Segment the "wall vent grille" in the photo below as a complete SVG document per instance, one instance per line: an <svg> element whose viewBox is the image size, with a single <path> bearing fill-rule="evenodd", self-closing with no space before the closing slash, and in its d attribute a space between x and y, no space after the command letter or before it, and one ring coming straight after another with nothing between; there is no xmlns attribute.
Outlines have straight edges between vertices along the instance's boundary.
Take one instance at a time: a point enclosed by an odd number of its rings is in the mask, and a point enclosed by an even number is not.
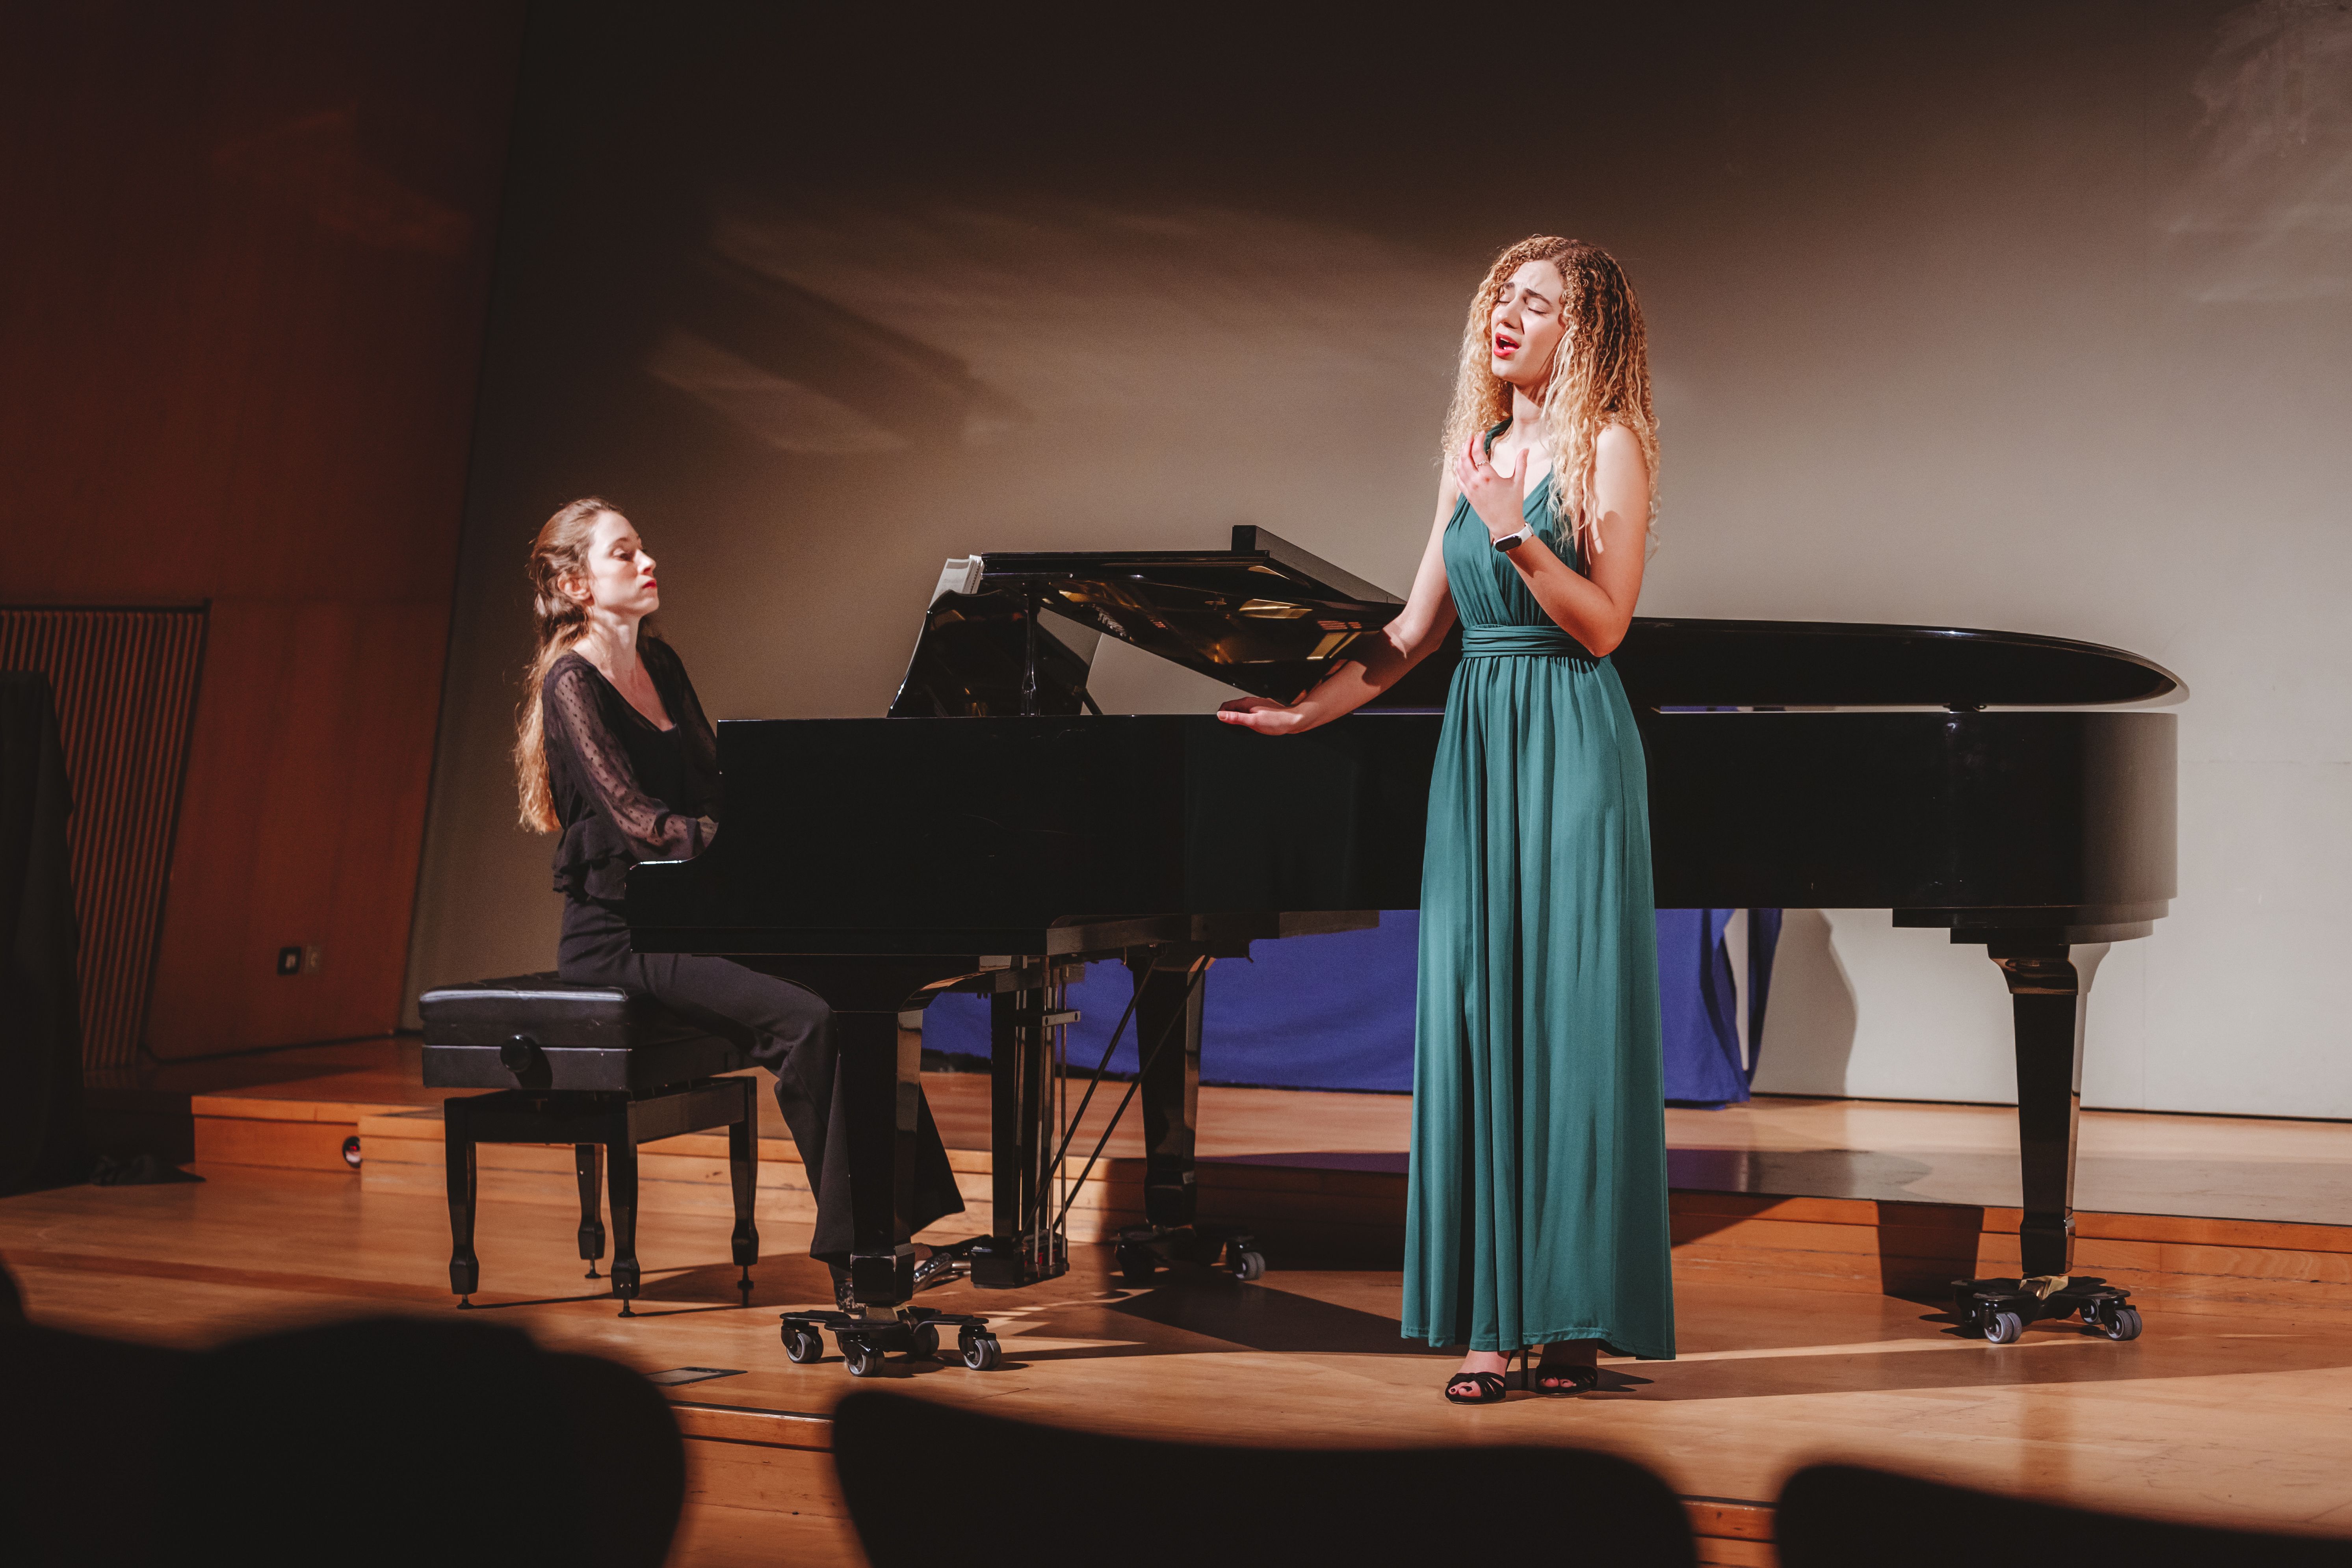
<svg viewBox="0 0 2352 1568"><path fill-rule="evenodd" d="M184 773L205 627L204 608L0 607L0 668L46 672L54 689L74 808L68 822L69 860L79 927L79 995L85 1065L92 1069L130 1068L138 1057L152 984L174 826Z"/></svg>

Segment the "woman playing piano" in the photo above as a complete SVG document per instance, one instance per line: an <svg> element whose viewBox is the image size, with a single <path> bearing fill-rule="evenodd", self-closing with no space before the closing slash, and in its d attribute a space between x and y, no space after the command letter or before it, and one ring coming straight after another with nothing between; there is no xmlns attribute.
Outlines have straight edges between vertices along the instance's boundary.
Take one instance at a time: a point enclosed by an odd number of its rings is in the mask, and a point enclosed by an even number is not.
<svg viewBox="0 0 2352 1568"><path fill-rule="evenodd" d="M810 1254L832 1267L836 1301L847 1310L848 1188L829 1006L808 989L717 957L634 953L621 911L626 869L638 860L690 858L708 846L721 809L714 735L677 654L646 624L661 605L654 562L627 518L593 497L569 503L542 526L529 555L538 645L519 715L515 759L524 826L560 835L554 858L555 889L565 896L558 971L564 981L617 986L736 1038L748 1037L752 1058L775 1074L775 1097L802 1158L817 1212ZM927 1105L919 1109L915 1228L964 1207ZM917 1286L942 1282L949 1264L918 1245Z"/></svg>
<svg viewBox="0 0 2352 1568"><path fill-rule="evenodd" d="M1337 719L1372 699L1439 646L1458 615L1465 634L1433 773L1423 887L1403 1333L1469 1352L1444 1393L1456 1404L1500 1401L1512 1353L1543 1350L1527 1382L1547 1394L1595 1387L1600 1346L1654 1359L1674 1355L1663 1119L1661 1044L1644 764L1630 707L1608 657L1626 633L1642 584L1657 456L1643 320L1631 285L1607 253L1579 241L1538 236L1502 252L1473 299L1446 434L1433 527L1406 608L1295 704L1248 697L1227 704L1221 717L1268 734L1295 733Z"/></svg>

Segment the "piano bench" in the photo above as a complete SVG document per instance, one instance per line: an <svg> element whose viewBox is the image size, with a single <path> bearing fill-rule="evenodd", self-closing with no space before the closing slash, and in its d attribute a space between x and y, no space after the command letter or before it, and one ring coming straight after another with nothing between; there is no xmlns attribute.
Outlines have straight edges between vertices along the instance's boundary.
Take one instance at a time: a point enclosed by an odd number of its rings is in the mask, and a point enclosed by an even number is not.
<svg viewBox="0 0 2352 1568"><path fill-rule="evenodd" d="M635 1249L638 1143L726 1126L735 1219L730 1255L742 1272L738 1286L748 1306L759 1242L754 1223L758 1085L751 1076L720 1077L752 1065L743 1046L615 987L572 984L548 973L436 988L419 999L424 1024L423 1078L426 1087L492 1089L444 1102L446 1177L453 1240L449 1279L462 1310L478 1288L480 1268L472 1244L477 1191L476 1148L482 1142L572 1144L581 1206L578 1246L593 1279L606 1243L597 1199L601 1173L608 1192L613 1230L612 1291L629 1318L642 1275Z"/></svg>

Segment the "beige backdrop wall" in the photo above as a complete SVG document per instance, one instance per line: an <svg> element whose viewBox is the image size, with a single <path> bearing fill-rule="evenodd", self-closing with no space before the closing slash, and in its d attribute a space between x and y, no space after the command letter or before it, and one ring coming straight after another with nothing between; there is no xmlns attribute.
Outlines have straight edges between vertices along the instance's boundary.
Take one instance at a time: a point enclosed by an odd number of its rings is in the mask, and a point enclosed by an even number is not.
<svg viewBox="0 0 2352 1568"><path fill-rule="evenodd" d="M1664 436L1663 508L1646 613L1951 624L2057 634L2132 648L2181 673L2181 896L2154 938L2107 953L2093 997L2087 1099L2107 1106L2352 1117L2352 1040L2334 978L2352 872L2352 731L2345 704L2352 439L2352 18L2333 5L2251 5L1967 7L1944 16L1685 11L1461 37L1438 26L1386 37L1272 24L1108 54L1084 37L988 38L928 30L878 78L856 68L857 39L541 14L526 71L410 981L425 983L551 966L556 917L543 841L514 827L503 755L527 631L519 563L536 521L572 494L604 492L637 518L662 565L667 624L715 717L877 714L889 700L940 558L971 551L1209 543L1250 521L1402 591L1427 532L1437 428L1466 294L1497 246L1534 230L1604 242L1628 264L1649 313ZM2005 994L1981 954L1853 910L1792 913L1758 1085L1779 1090L1991 1100L2011 1098ZM1223 693L1107 652L1103 693L1130 710L1206 708Z"/></svg>

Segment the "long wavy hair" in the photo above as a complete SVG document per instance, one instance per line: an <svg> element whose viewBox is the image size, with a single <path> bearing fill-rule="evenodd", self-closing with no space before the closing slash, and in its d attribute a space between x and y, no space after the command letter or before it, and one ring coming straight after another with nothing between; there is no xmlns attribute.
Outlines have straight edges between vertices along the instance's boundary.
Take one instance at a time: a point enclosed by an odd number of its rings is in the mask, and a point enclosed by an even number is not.
<svg viewBox="0 0 2352 1568"><path fill-rule="evenodd" d="M588 554L600 517L619 510L598 497L572 500L551 515L536 533L526 566L532 587L535 651L523 679L516 722L517 736L513 752L521 826L537 832L554 832L561 826L551 798L541 707L541 687L551 667L587 630L585 608L562 589L566 578L586 577Z"/></svg>
<svg viewBox="0 0 2352 1568"><path fill-rule="evenodd" d="M1456 384L1446 422L1440 463L1449 463L1471 438L1510 417L1513 389L1489 369L1492 319L1507 279L1528 261L1550 261L1561 273L1565 286L1560 307L1567 331L1557 346L1541 399L1540 438L1552 461L1551 510L1570 539L1589 531L1593 552L1602 548L1591 496L1599 434L1611 424L1623 424L1639 440L1650 478L1649 524L1656 513L1658 452L1643 319L1634 290L1616 260L1598 247L1571 238L1537 235L1502 250L1473 297L1465 325Z"/></svg>

